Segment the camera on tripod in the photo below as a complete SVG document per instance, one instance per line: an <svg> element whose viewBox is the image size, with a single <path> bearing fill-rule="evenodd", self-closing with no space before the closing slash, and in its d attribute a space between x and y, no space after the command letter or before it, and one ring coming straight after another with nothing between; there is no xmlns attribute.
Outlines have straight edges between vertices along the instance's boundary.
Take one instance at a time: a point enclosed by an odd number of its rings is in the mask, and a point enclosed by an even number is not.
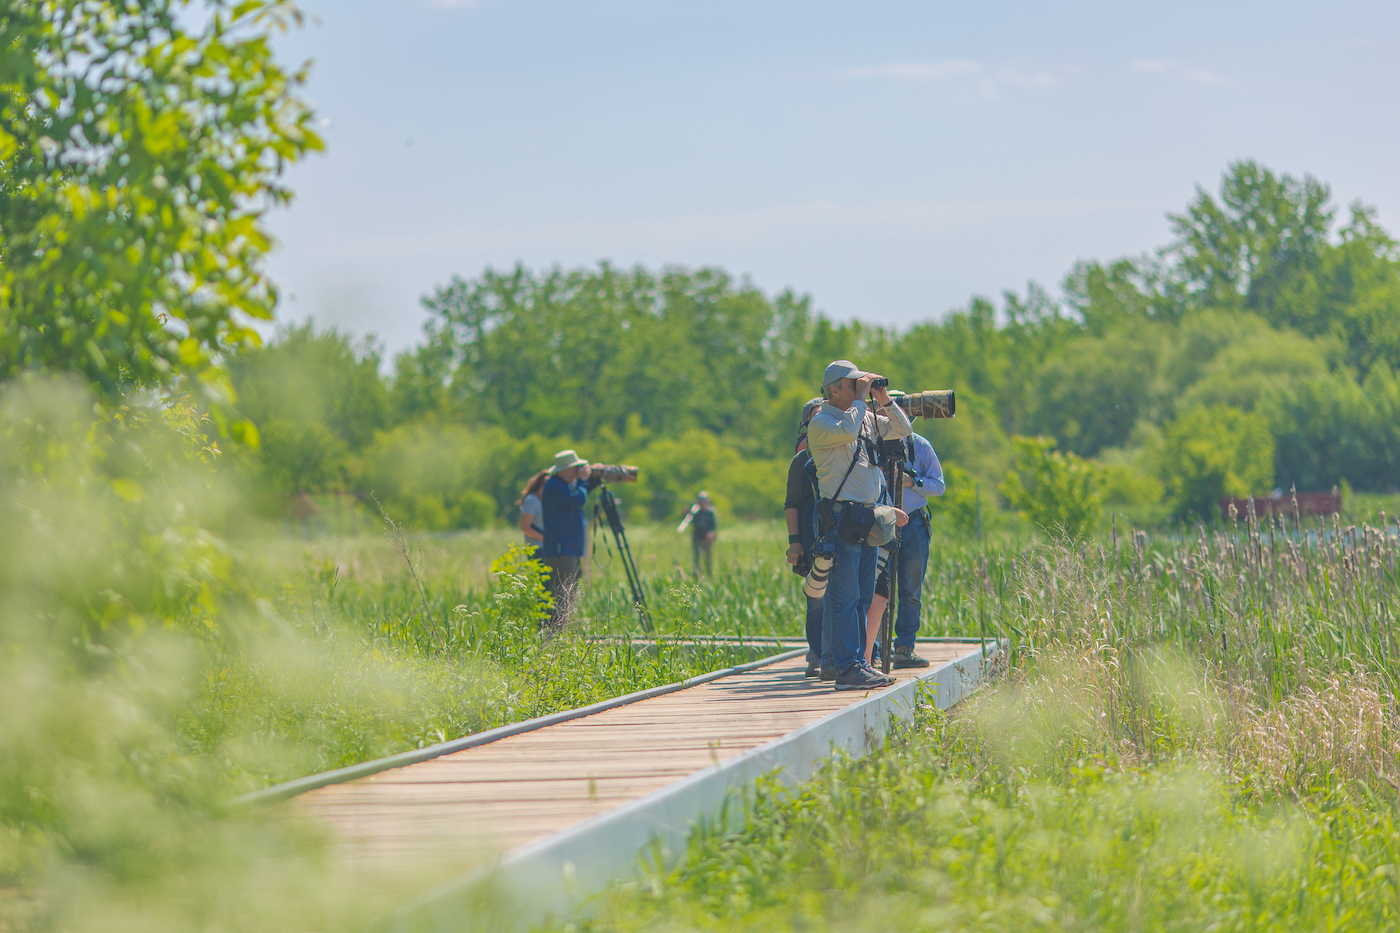
<svg viewBox="0 0 1400 933"><path fill-rule="evenodd" d="M601 511L616 542L618 552L641 624L646 632L652 632L654 627L641 579L626 536L626 531L618 506L619 501L605 485L610 482L637 482L639 469L635 466L599 464L592 464L591 473L604 482L595 507L595 529Z"/></svg>

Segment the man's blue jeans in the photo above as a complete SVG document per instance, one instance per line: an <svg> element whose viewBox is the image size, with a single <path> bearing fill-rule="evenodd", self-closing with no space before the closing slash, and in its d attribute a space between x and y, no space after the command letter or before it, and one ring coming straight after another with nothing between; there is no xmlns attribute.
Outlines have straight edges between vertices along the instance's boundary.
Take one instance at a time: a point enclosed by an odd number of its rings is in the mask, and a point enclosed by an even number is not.
<svg viewBox="0 0 1400 933"><path fill-rule="evenodd" d="M839 674L863 659L865 642L865 618L874 595L877 548L847 542L833 532L831 536L836 542L837 552L824 598L822 663L824 667L830 665Z"/></svg>
<svg viewBox="0 0 1400 933"><path fill-rule="evenodd" d="M895 647L913 647L916 635L920 625L922 608L922 592L930 550L930 531L926 518L911 516L911 520L901 531L897 578L898 604L895 626Z"/></svg>

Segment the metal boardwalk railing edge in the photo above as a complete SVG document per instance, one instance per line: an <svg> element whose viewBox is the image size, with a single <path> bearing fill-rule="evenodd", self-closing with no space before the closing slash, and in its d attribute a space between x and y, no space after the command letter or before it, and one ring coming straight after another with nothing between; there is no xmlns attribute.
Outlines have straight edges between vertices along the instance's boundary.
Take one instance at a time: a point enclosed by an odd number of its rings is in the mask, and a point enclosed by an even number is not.
<svg viewBox="0 0 1400 933"><path fill-rule="evenodd" d="M884 691L866 697L772 741L722 761L646 795L510 851L494 865L472 871L392 914L380 928L389 933L445 933L472 930L526 930L550 917L569 918L607 885L634 875L644 849L658 845L664 857L684 849L687 834L699 823L721 812L733 793L746 789L762 775L777 772L792 785L807 779L837 748L860 758L882 744L892 716L910 720L920 689L934 687L936 706L948 710L981 682L983 662L1010 648L1005 639L988 640L969 652Z"/></svg>

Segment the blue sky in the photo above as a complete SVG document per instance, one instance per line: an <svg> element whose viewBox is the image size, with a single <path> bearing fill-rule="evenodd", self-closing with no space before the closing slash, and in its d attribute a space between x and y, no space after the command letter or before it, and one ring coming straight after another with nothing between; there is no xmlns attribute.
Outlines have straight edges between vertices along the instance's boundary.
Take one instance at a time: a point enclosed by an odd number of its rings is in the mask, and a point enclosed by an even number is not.
<svg viewBox="0 0 1400 933"><path fill-rule="evenodd" d="M1199 183L1213 190L1226 163L1241 157L1329 182L1340 206L1358 198L1377 206L1387 228L1400 230L1400 4L1375 2L1289 3L1054 3L595 2L583 0L307 0L308 26L278 41L285 60L313 60L307 95L326 122L327 151L291 171L297 201L270 221L280 244L269 266L284 292L279 317L377 334L392 352L417 342L424 315L418 298L453 275L472 276L488 265L716 264L770 292L791 286L831 315L903 326L1034 280L1055 290L1074 260L1142 253L1168 240L1167 211L1181 210Z"/></svg>

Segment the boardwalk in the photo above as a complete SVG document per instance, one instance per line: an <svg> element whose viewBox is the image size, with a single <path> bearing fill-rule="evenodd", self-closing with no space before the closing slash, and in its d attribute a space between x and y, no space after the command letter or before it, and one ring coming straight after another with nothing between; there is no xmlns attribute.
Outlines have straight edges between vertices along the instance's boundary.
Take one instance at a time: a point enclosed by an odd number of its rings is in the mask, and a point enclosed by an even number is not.
<svg viewBox="0 0 1400 933"><path fill-rule="evenodd" d="M344 783L318 788L295 799L298 807L329 825L340 857L355 863L479 863L654 791L706 767L780 737L865 697L860 692L839 692L802 674L806 663L799 657L682 690ZM937 665L967 654L968 644L929 643L918 649Z"/></svg>

